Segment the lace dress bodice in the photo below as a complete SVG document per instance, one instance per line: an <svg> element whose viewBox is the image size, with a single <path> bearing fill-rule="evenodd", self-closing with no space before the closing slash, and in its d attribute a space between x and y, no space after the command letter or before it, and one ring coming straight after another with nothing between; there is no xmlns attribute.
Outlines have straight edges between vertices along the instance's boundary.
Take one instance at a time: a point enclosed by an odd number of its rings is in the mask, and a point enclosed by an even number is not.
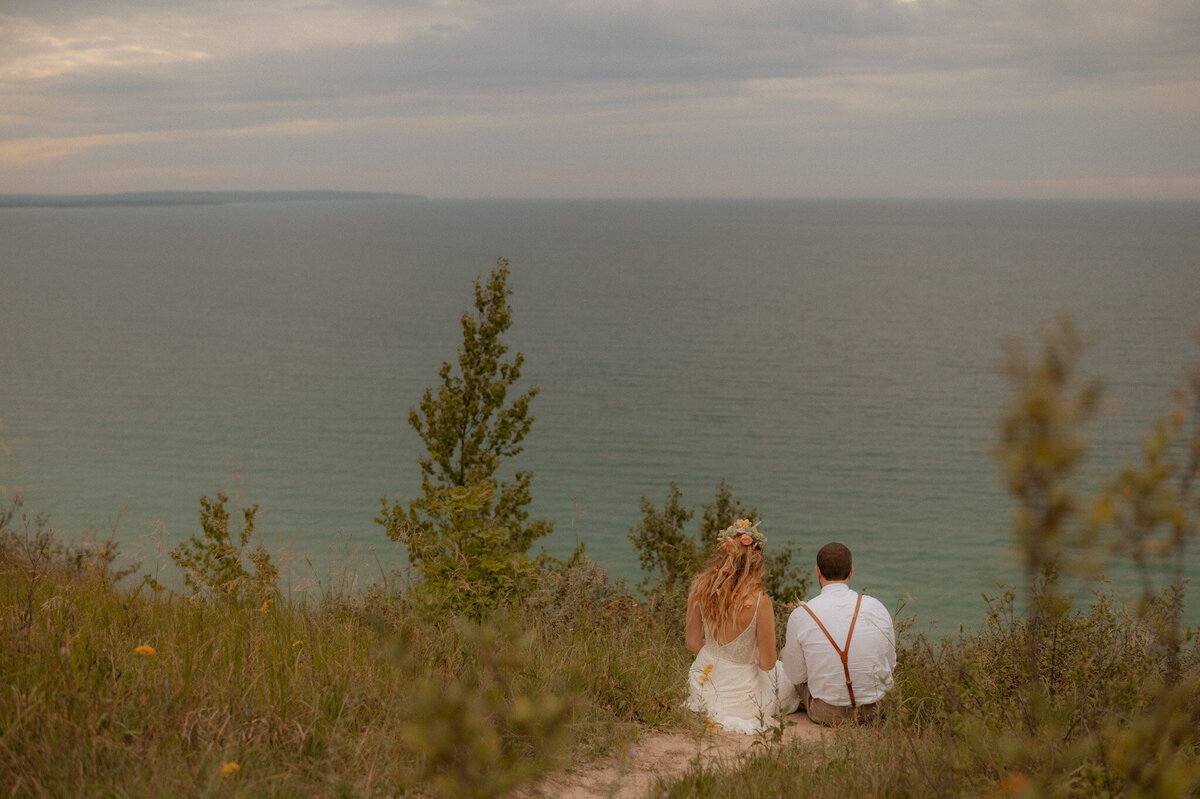
<svg viewBox="0 0 1200 799"><path fill-rule="evenodd" d="M756 628L758 605L756 601L754 616L745 629L732 640L723 645L718 643L712 633L707 621L701 612L706 642L704 648L709 649L711 654L714 659L740 664L756 662L757 639ZM759 602L762 602L760 593Z"/></svg>

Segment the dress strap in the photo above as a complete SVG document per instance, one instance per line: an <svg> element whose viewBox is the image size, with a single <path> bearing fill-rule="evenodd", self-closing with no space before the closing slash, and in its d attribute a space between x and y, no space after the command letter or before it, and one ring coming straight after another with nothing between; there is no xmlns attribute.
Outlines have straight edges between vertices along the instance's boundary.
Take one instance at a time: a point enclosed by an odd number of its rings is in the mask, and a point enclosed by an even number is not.
<svg viewBox="0 0 1200 799"><path fill-rule="evenodd" d="M739 635L725 644L720 644L712 634L710 628L702 610L700 610L700 614L705 632L705 641L712 640L717 646L727 646L751 628L755 627L757 623L757 614L764 592L760 591L755 606L754 613L748 625L742 631Z"/></svg>
<svg viewBox="0 0 1200 799"><path fill-rule="evenodd" d="M850 674L848 666L848 650L862 601L862 594L860 593L857 600L844 647L839 647L835 640L817 616L805 602L799 605L811 616L840 657L843 668L852 709L856 707L856 703Z"/></svg>

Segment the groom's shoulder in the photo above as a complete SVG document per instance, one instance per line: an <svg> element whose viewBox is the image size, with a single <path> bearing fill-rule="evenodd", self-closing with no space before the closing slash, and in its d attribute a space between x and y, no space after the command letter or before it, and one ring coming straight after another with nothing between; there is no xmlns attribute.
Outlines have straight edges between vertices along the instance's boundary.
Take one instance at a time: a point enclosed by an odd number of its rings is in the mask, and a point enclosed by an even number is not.
<svg viewBox="0 0 1200 799"><path fill-rule="evenodd" d="M880 600L868 594L863 593L862 596L862 603L864 611L868 609L873 613L879 614L880 613L885 614L890 618L891 614Z"/></svg>
<svg viewBox="0 0 1200 799"><path fill-rule="evenodd" d="M869 604L875 606L883 606L882 602L871 594L863 592L862 595L864 605Z"/></svg>
<svg viewBox="0 0 1200 799"><path fill-rule="evenodd" d="M794 608L790 612L788 616L788 622L799 621L804 618L810 618L808 609L807 611L805 606L811 604L812 599L797 601Z"/></svg>

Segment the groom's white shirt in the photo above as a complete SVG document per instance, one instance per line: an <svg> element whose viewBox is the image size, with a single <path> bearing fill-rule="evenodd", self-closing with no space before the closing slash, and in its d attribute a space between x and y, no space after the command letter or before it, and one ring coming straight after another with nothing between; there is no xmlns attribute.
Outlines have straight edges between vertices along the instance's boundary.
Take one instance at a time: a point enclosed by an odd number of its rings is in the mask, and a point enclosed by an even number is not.
<svg viewBox="0 0 1200 799"><path fill-rule="evenodd" d="M811 695L832 705L849 706L850 700L841 660L820 628L803 608L797 607L789 617L784 649L781 656L786 673L794 684L807 683ZM848 662L857 705L879 701L891 686L896 659L894 630L891 616L881 602L864 594L850 644ZM840 647L844 647L858 595L843 582L827 583L819 595L807 603Z"/></svg>

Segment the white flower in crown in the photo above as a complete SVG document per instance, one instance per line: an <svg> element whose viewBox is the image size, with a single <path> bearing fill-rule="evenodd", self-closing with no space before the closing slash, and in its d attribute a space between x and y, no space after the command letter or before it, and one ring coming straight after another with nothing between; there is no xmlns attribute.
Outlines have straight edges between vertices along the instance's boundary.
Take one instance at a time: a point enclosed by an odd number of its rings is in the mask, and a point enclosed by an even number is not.
<svg viewBox="0 0 1200 799"><path fill-rule="evenodd" d="M746 519L738 519L735 523L721 532L718 537L718 543L735 540L745 546L753 546L758 549L762 549L767 540L764 534L759 531L757 522L752 523Z"/></svg>

